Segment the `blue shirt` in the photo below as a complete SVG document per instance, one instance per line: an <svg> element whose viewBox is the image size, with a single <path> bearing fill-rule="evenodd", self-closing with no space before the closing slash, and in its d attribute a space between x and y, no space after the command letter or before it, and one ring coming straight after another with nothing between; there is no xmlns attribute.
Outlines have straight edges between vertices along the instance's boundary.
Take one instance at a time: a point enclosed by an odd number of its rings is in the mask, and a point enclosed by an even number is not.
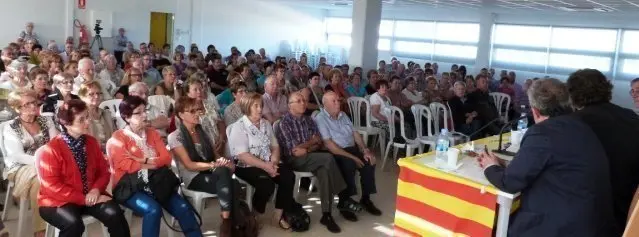
<svg viewBox="0 0 639 237"><path fill-rule="evenodd" d="M353 125L350 119L344 112L340 112L337 119L332 119L328 113L325 109L321 109L320 113L316 115L314 119L317 124L320 133L323 140L327 140L330 139L338 145L339 147L344 148L351 147L355 145L353 134Z"/></svg>
<svg viewBox="0 0 639 237"><path fill-rule="evenodd" d="M365 85L360 84L358 88L356 88L352 85L349 85L346 89L349 95L354 96L361 97L365 97L367 94L365 87Z"/></svg>
<svg viewBox="0 0 639 237"><path fill-rule="evenodd" d="M225 108L234 102L234 98L229 88L226 89L216 96L217 101L220 106L221 113L223 116L224 112L223 112Z"/></svg>

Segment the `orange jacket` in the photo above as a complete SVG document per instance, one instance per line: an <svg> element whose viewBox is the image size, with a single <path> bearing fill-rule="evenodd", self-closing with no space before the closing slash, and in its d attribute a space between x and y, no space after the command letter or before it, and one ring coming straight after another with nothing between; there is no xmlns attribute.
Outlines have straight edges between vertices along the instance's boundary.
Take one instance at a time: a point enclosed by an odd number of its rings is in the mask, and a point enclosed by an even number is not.
<svg viewBox="0 0 639 237"><path fill-rule="evenodd" d="M38 202L39 206L48 207L59 207L68 203L72 203L80 205L85 205L85 196L80 171L75 161L73 154L68 146L60 135L58 135L50 140L46 145L42 147L38 155L39 159L36 163L36 169L39 174L41 182L38 198ZM106 188L109 182L110 177L109 166L102 152L98 141L92 136L85 135L86 139L85 148L86 146L87 164L86 174L89 190L96 188L103 194L108 195Z"/></svg>
<svg viewBox="0 0 639 237"><path fill-rule="evenodd" d="M126 173L135 173L141 169L141 163L131 158L134 157L137 159L141 159L145 158L142 150L138 147L133 139L124 134L124 130L122 129L116 131L108 141L106 147L113 170L113 188L117 184L120 178ZM158 132L152 128L146 128L147 143L155 150L158 156L155 160L156 167L168 166L171 162L171 156L164 142Z"/></svg>

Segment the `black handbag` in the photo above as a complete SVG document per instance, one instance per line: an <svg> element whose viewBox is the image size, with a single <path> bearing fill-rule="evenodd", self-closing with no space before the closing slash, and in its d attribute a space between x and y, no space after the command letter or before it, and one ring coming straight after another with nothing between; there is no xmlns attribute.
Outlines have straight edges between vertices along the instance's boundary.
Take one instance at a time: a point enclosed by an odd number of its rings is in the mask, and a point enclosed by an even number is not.
<svg viewBox="0 0 639 237"><path fill-rule="evenodd" d="M168 204L171 196L176 193L178 188L180 184L180 181L177 177L173 171L166 166L153 170L149 170L149 187L154 195L157 201L164 206L164 205Z"/></svg>

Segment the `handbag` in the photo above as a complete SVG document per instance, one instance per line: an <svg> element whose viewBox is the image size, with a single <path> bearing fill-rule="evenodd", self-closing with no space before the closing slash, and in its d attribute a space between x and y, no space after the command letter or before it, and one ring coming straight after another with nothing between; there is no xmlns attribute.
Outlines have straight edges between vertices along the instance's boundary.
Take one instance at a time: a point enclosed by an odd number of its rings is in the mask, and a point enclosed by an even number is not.
<svg viewBox="0 0 639 237"><path fill-rule="evenodd" d="M149 180L148 184L155 198L158 202L164 206L168 204L170 199L172 195L176 193L178 188L180 184L180 181L175 174L167 167L169 166L165 166L153 170L149 170Z"/></svg>

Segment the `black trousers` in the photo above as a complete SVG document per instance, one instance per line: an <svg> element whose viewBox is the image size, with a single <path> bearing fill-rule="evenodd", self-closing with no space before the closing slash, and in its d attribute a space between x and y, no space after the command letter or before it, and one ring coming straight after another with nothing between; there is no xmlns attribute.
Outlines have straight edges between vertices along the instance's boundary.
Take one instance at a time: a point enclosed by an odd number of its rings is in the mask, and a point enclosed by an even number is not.
<svg viewBox="0 0 639 237"><path fill-rule="evenodd" d="M123 68L124 68L123 57L124 51L114 51L114 55L118 64L119 65Z"/></svg>
<svg viewBox="0 0 639 237"><path fill-rule="evenodd" d="M81 237L85 230L85 226L82 220L82 215L89 215L94 217L104 224L108 229L110 236L129 237L130 233L129 226L119 205L112 200L104 203L100 203L90 207L70 203L59 207L40 207L39 212L42 218L47 222L60 230L59 237Z"/></svg>
<svg viewBox="0 0 639 237"><path fill-rule="evenodd" d="M233 195L232 190L232 173L229 168L223 167L217 167L214 172L206 171L201 172L192 179L187 189L204 192L217 195L219 200L222 211L231 211L231 206Z"/></svg>
<svg viewBox="0 0 639 237"><path fill-rule="evenodd" d="M360 180L362 191L362 196L367 196L376 193L375 174L375 165L371 165L369 162L364 160L362 152L356 147L342 148L347 152L359 158L364 163L364 167L358 168L356 164L352 159L334 154L336 162L342 174L344 180L347 185L346 189L339 193L339 197L349 197L357 194L357 190L355 177L356 171L360 171Z"/></svg>
<svg viewBox="0 0 639 237"><path fill-rule="evenodd" d="M255 192L253 196L253 209L259 213L264 213L266 205L275 190L275 185L278 185L275 201L275 208L277 209L290 210L291 204L294 202L293 197L293 191L295 179L295 176L291 168L285 164L280 164L278 171L279 175L275 177L270 177L268 173L260 168L252 167L241 168L237 167L235 171L235 175L248 183L255 188Z"/></svg>

